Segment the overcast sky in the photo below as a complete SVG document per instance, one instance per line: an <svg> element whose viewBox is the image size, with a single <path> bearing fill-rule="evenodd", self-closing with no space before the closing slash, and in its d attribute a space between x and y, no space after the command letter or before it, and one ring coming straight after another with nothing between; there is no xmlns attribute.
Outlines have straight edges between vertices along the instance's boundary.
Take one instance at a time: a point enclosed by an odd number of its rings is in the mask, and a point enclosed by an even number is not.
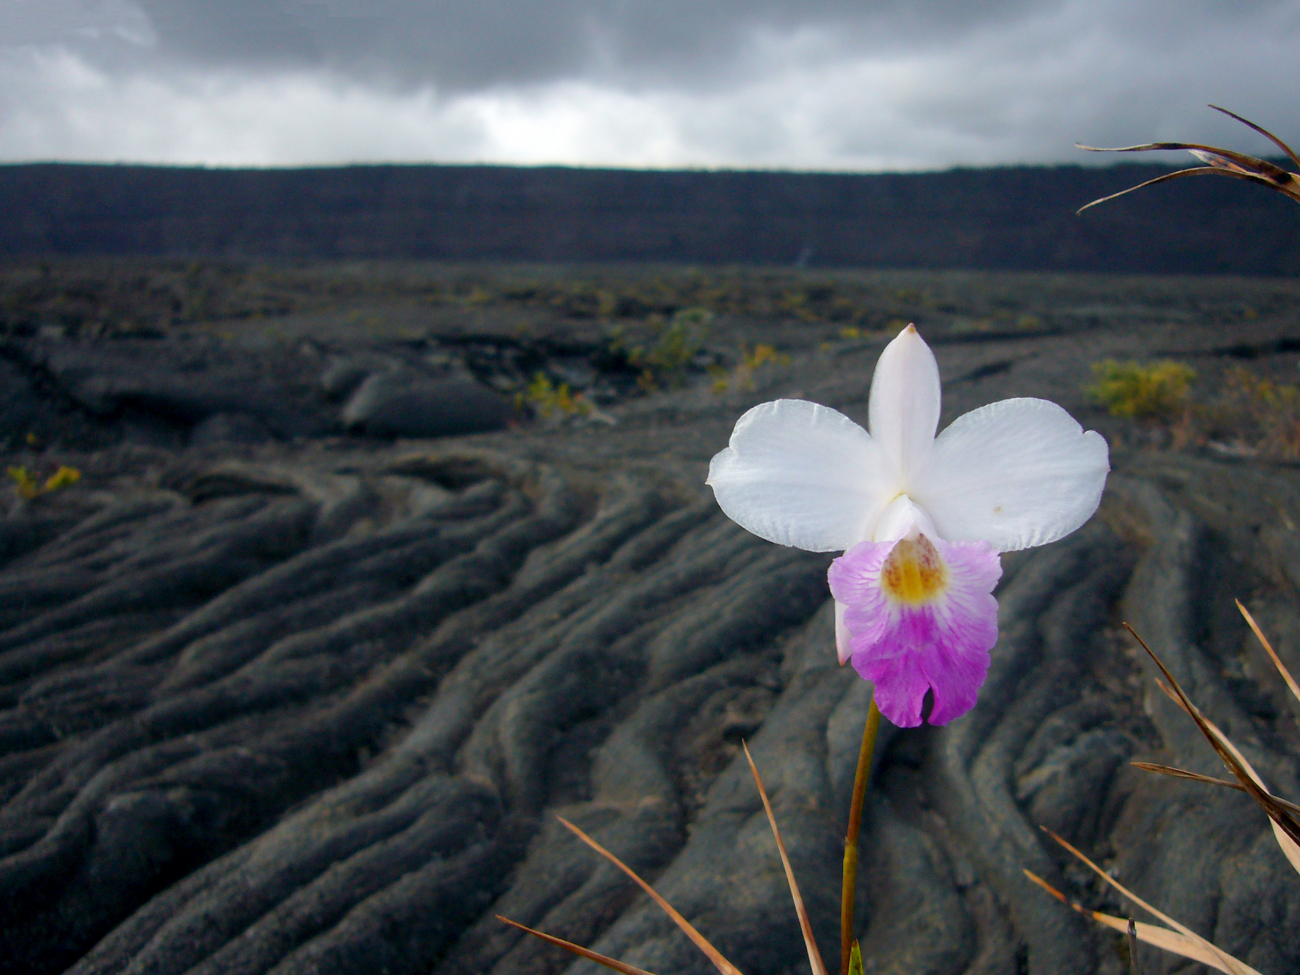
<svg viewBox="0 0 1300 975"><path fill-rule="evenodd" d="M1026 162L1082 161L1075 141L1104 145L1167 139L1205 140L1260 153L1268 144L1203 106L1220 103L1300 143L1300 0L560 0L0 0L0 161L69 160L272 166L398 161L855 170L904 170Z"/></svg>

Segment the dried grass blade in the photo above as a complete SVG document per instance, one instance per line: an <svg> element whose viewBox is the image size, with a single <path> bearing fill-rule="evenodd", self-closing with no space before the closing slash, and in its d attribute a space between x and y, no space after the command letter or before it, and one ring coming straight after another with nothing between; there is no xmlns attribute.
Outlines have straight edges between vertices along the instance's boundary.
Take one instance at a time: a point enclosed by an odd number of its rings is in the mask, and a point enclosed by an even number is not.
<svg viewBox="0 0 1300 975"><path fill-rule="evenodd" d="M1165 665L1129 624L1124 623L1125 628L1130 632L1157 665L1176 694L1181 707L1192 718L1221 759L1248 793L1264 810L1273 822L1297 848L1296 855L1300 856L1300 822L1284 808L1274 801L1261 780L1239 752L1219 729L1211 724L1192 703ZM1283 843L1284 852L1294 865L1291 849Z"/></svg>
<svg viewBox="0 0 1300 975"><path fill-rule="evenodd" d="M1277 166L1269 161L1233 153L1229 154L1224 150L1211 151L1191 148L1190 153L1201 161L1224 170L1249 173L1260 177L1270 182L1273 186L1286 192L1286 187L1297 181L1295 175Z"/></svg>
<svg viewBox="0 0 1300 975"><path fill-rule="evenodd" d="M812 927L787 854L786 848L780 835L769 799L758 771L746 744L741 742L762 800L778 849L788 882L813 973L817 975L827 975L826 970L813 934Z"/></svg>
<svg viewBox="0 0 1300 975"><path fill-rule="evenodd" d="M1259 975L1258 971L1228 955L1239 967L1235 972L1221 961L1219 956L1203 948L1194 940L1167 928L1114 916L1091 910L1071 901L1061 892L1028 870L1023 870L1027 877L1050 894L1077 912L1121 933L1128 934L1131 925L1137 938L1145 943L1201 962L1231 975L1241 972L1251 975Z"/></svg>
<svg viewBox="0 0 1300 975"><path fill-rule="evenodd" d="M1276 170L1282 177L1272 177L1260 173L1222 166L1210 165L1208 172L1252 182L1280 192L1300 202L1300 180L1282 170ZM1200 175L1206 173L1206 168L1199 168L1180 171L1180 174Z"/></svg>
<svg viewBox="0 0 1300 975"><path fill-rule="evenodd" d="M1188 150L1192 155L1207 165L1219 168L1230 169L1234 169L1238 168L1236 164L1229 160L1214 153L1200 150Z"/></svg>
<svg viewBox="0 0 1300 975"><path fill-rule="evenodd" d="M1295 870L1300 874L1300 846L1281 830L1277 823L1273 821L1272 826L1276 841L1286 857Z"/></svg>
<svg viewBox="0 0 1300 975"><path fill-rule="evenodd" d="M1300 181L1290 180L1295 185L1290 187L1279 185L1276 181L1253 173L1214 165L1184 169L1160 176L1091 202L1075 211L1077 215L1092 207L1146 187L1187 176L1210 175L1228 176L1258 184L1274 190L1278 190L1292 198L1300 201Z"/></svg>
<svg viewBox="0 0 1300 975"><path fill-rule="evenodd" d="M1093 207L1113 200L1146 187L1186 176L1214 174L1222 174L1226 171L1216 167L1207 166L1186 169L1160 176L1090 202L1081 207L1076 211L1077 215ZM1097 151L1111 151L1113 150L1093 150ZM1113 151L1129 151L1125 149Z"/></svg>
<svg viewBox="0 0 1300 975"><path fill-rule="evenodd" d="M1256 784L1264 795L1288 811L1295 810L1295 805L1277 799L1267 792L1266 785L1253 767L1236 747L1218 727L1207 719L1202 718L1204 722L1236 759L1246 773ZM1276 841L1286 857L1296 871L1300 873L1300 843L1270 811L1268 806L1261 803L1269 814Z"/></svg>
<svg viewBox="0 0 1300 975"><path fill-rule="evenodd" d="M561 823L591 848L611 862L638 884L708 958L723 975L742 975L739 970L731 963L692 925L646 882L620 860L576 826L561 817L557 817Z"/></svg>
<svg viewBox="0 0 1300 975"><path fill-rule="evenodd" d="M1267 788L1262 779L1236 747L1214 723L1205 718L1197 711L1195 717L1204 723L1203 734L1205 727L1209 729L1240 765L1242 769L1266 795ZM1270 822L1277 842L1288 860L1296 870L1300 873L1300 845L1286 832L1275 818L1270 813ZM1194 716L1185 703L1165 684L1157 679L1157 686L1190 716ZM1270 797L1289 810L1295 808L1294 804ZM1242 786L1242 790L1255 797L1254 793Z"/></svg>
<svg viewBox="0 0 1300 975"><path fill-rule="evenodd" d="M1204 950L1198 943L1166 928L1143 922L1132 921L1092 911L1091 916L1100 923L1115 930L1127 934L1131 923L1136 939L1161 949L1202 963L1231 975L1241 972L1247 975L1261 975L1257 970L1225 952L1215 949L1216 953ZM1230 960L1227 964L1220 958Z"/></svg>
<svg viewBox="0 0 1300 975"><path fill-rule="evenodd" d="M1281 139L1262 127L1222 107L1211 104L1207 107L1226 115L1243 124L1270 140L1284 152L1296 165L1300 167L1300 157L1285 143Z"/></svg>
<svg viewBox="0 0 1300 975"><path fill-rule="evenodd" d="M1293 179L1294 175L1270 162L1239 152L1205 144L1174 142L1164 142L1113 148L1099 148L1076 143L1076 147L1087 151L1104 152L1186 151L1196 154L1206 153L1234 163L1245 171L1265 176L1275 183L1279 182L1285 183Z"/></svg>
<svg viewBox="0 0 1300 975"><path fill-rule="evenodd" d="M1087 866L1107 883L1152 915L1184 935L1199 940L1203 940L1193 932L1142 899L1112 878L1089 858L1067 841L1050 830L1043 828L1055 841Z"/></svg>
<svg viewBox="0 0 1300 975"><path fill-rule="evenodd" d="M1277 668L1293 695L1300 702L1300 687L1274 650L1253 617L1240 601L1235 600L1237 607Z"/></svg>
<svg viewBox="0 0 1300 975"><path fill-rule="evenodd" d="M1108 884L1153 916L1162 921L1197 948L1207 953L1218 961L1214 962L1199 959L1231 975L1260 975L1256 971L1220 949L1188 928L1157 909L1112 878L1089 858L1063 838L1051 831L1044 829L1054 840L1087 866ZM1151 929L1146 933L1156 936L1161 929L1148 925L1139 925L1139 937L1143 928ZM1097 916L1097 912L1086 912L1109 927L1108 915ZM1127 920L1113 918L1123 928L1116 928L1127 932ZM1174 946L1167 949L1182 954L1188 954ZM1064 895L1057 893L1061 900L1065 900ZM1166 932L1165 938L1173 932Z"/></svg>
<svg viewBox="0 0 1300 975"><path fill-rule="evenodd" d="M540 939L563 948L573 953L626 975L653 975L650 972L603 955L581 946L526 926L500 915L496 915L497 919L528 933Z"/></svg>
<svg viewBox="0 0 1300 975"><path fill-rule="evenodd" d="M1130 971L1133 975L1141 975L1138 960L1137 948L1139 940L1137 926L1137 922L1130 918L1128 921L1126 933L1127 937L1127 945L1129 953Z"/></svg>
<svg viewBox="0 0 1300 975"><path fill-rule="evenodd" d="M1131 762L1134 767L1147 771L1231 789L1245 793L1246 789L1237 782L1208 776L1169 766L1154 763L1140 762ZM1279 805L1293 813L1300 814L1300 806L1279 797L1270 794L1271 799Z"/></svg>
<svg viewBox="0 0 1300 975"><path fill-rule="evenodd" d="M1244 793L1246 789L1237 782L1196 773L1170 766L1155 763L1141 762L1131 762L1132 766L1146 771L1169 776L1232 789Z"/></svg>
<svg viewBox="0 0 1300 975"><path fill-rule="evenodd" d="M1214 147L1198 144L1175 142L1158 142L1119 147L1096 147L1080 143L1075 143L1075 147L1086 151L1099 152L1134 152L1201 149L1210 151L1219 152Z"/></svg>
<svg viewBox="0 0 1300 975"><path fill-rule="evenodd" d="M1220 152L1191 149L1190 153L1203 162L1226 173L1243 173L1259 177L1265 181L1270 187L1289 194L1293 192L1292 185L1300 186L1300 180L1293 174L1267 161L1246 157L1247 162L1238 162L1226 157Z"/></svg>
<svg viewBox="0 0 1300 975"><path fill-rule="evenodd" d="M1156 677L1155 682L1158 688L1174 703L1190 717L1190 712L1178 694L1163 681Z"/></svg>
<svg viewBox="0 0 1300 975"><path fill-rule="evenodd" d="M1088 918L1122 933L1128 933L1128 926L1133 925L1135 934L1141 941L1181 956L1194 959L1221 971L1229 971L1219 963L1218 959L1191 940L1175 931L1130 919L1116 917L1112 914L1104 914L1075 903L1034 872L1026 870L1023 875L1033 881L1063 904ZM1248 966L1242 965L1245 971L1251 971Z"/></svg>

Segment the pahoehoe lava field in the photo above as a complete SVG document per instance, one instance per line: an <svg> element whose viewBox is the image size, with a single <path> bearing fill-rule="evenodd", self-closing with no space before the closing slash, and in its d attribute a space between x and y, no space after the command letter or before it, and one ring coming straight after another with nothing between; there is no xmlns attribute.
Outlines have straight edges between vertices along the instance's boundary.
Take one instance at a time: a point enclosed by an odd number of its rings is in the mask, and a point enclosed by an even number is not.
<svg viewBox="0 0 1300 975"><path fill-rule="evenodd" d="M1300 711L1236 612L1234 597L1249 606L1292 670L1300 670L1300 469L1288 458L1110 415L1083 392L1097 360L1178 360L1196 371L1196 390L1216 391L1242 366L1280 388L1299 381L1300 285L1291 280L930 272L201 261L82 259L11 261L0 267L0 449L37 487L8 482L0 542L0 964L9 974L544 975L595 969L496 921L499 913L663 975L705 973L710 965L634 886L558 826L562 814L642 873L747 975L786 975L808 964L774 845L739 745L747 742L764 777L824 953L835 954L843 832L868 687L835 659L825 557L773 546L729 523L703 483L708 461L746 407L780 396L814 399L864 421L871 368L888 337L912 320L935 349L944 382L943 420L1008 395L1049 397L1111 440L1113 471L1098 515L1065 541L1004 558L998 645L976 709L948 726L885 736L866 803L858 900L868 972L947 975L1126 973L1124 944L1025 881L1027 867L1091 908L1129 912L1038 829L1056 830L1153 903L1266 974L1300 970L1300 885L1247 796L1133 770L1134 759L1222 774L1195 726L1156 688L1151 667L1119 625L1131 622L1282 798L1300 800ZM1147 973L1188 970L1153 950L1141 958ZM75 484L38 490L60 466L80 472Z"/></svg>

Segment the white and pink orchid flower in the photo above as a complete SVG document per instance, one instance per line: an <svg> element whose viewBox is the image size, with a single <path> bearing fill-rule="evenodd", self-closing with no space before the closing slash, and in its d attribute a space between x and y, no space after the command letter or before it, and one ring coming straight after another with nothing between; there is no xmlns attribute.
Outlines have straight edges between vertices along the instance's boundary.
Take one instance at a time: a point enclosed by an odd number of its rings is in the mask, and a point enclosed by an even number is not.
<svg viewBox="0 0 1300 975"><path fill-rule="evenodd" d="M1086 431L1060 406L1034 397L1007 399L966 413L935 437L940 411L940 381L935 355L910 325L882 351L869 393L869 432L836 410L801 400L776 400L752 408L737 421L728 447L712 458L708 480L723 511L745 529L771 542L817 552L844 551L829 567L829 586L836 603L836 643L841 664L850 660L859 674L872 683L880 712L899 727L919 726L927 692L933 693L929 722L942 725L972 709L997 638L997 604L991 593L1002 573L999 553L1048 544L1079 528L1097 509L1109 468L1107 443L1096 431Z"/></svg>

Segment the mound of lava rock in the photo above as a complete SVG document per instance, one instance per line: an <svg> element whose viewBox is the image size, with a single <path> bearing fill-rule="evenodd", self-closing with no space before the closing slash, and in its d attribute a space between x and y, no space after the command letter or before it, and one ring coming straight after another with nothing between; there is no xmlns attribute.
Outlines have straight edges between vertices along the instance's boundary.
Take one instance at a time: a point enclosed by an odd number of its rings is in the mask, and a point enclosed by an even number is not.
<svg viewBox="0 0 1300 975"><path fill-rule="evenodd" d="M748 975L783 975L807 964L779 861L739 744L747 741L765 780L825 956L836 955L842 833L869 687L835 661L825 557L766 544L724 519L702 482L707 463L746 406L779 395L813 398L862 419L877 338L791 347L792 359L720 394L703 380L606 405L613 423L521 423L507 406L478 428L384 429L433 401L475 419L506 397L486 380L356 351L287 362L222 345L184 361L181 348L155 339L150 355L35 336L11 346L5 365L30 386L11 404L127 432L58 455L83 473L80 483L15 503L0 524L0 965L8 974L545 975L593 968L496 920L498 913L665 975L710 971L709 964L635 887L556 824L567 817L641 873ZM1278 795L1300 800L1300 714L1232 606L1247 603L1293 669L1300 670L1300 475L1288 464L1120 446L1100 513L1059 544L1005 558L998 647L977 708L951 725L886 735L867 800L858 901L868 971L904 974L1126 972L1119 941L1025 881L1029 868L1090 907L1127 912L1039 831L1045 825L1086 850L1137 892L1261 971L1277 975L1300 968L1300 883L1248 797L1132 770L1133 759L1222 774L1192 723L1164 698L1118 623L1126 619L1157 649L1195 702L1230 735ZM930 331L945 380L945 419L1005 395L1046 395L1112 435L1121 429L1083 398L1088 362L1107 356L1179 356L1199 364L1289 355L1290 311L1229 333L1221 321L1163 321L1156 301L1142 329L1122 314L995 334ZM13 448L10 460L39 466L54 455ZM1176 968L1152 950L1144 971Z"/></svg>

